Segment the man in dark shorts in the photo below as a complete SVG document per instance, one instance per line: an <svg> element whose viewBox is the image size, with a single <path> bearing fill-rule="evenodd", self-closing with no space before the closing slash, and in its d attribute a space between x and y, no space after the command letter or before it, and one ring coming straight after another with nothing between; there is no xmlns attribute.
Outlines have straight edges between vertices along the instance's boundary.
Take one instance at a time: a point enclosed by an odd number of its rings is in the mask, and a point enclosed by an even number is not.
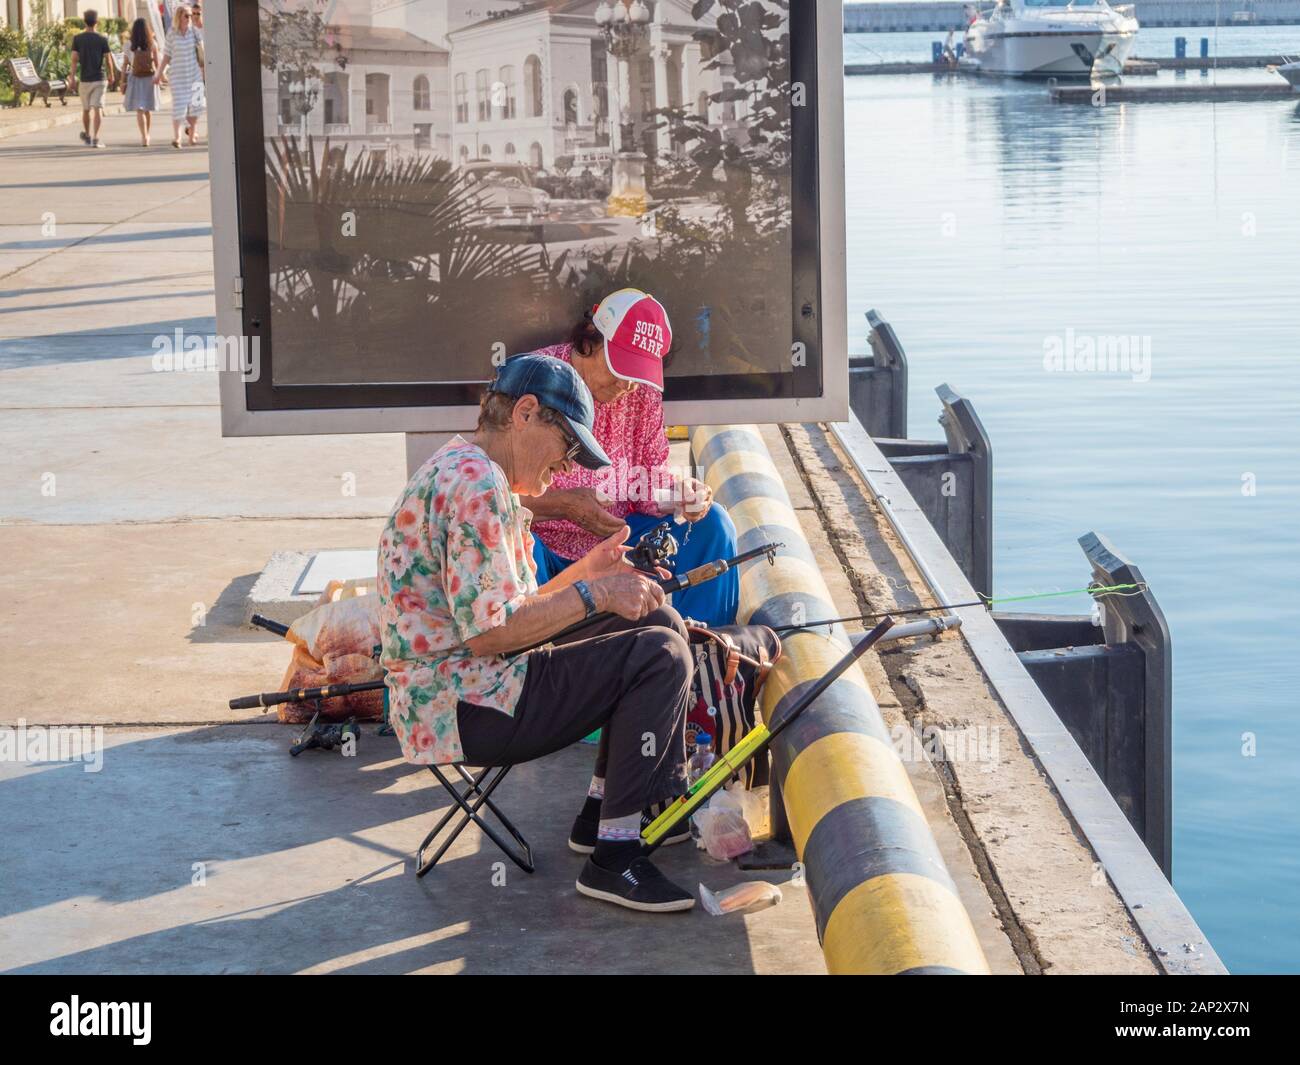
<svg viewBox="0 0 1300 1065"><path fill-rule="evenodd" d="M110 48L108 38L94 30L98 20L97 11L88 10L82 13L87 29L74 37L72 45L71 70L70 80L77 88L83 109L83 129L80 135L83 142L97 148L105 147L98 139L102 121L103 98L107 83L105 64Z"/></svg>

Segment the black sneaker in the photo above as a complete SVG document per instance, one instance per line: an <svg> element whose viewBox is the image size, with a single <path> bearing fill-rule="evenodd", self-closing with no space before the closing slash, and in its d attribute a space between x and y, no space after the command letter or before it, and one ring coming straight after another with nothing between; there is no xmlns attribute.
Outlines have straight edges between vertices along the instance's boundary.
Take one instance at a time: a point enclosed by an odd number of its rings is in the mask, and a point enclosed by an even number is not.
<svg viewBox="0 0 1300 1065"><path fill-rule="evenodd" d="M569 849L580 854L591 854L594 850L597 839L599 823L600 800L589 797L575 820L568 841ZM669 830L670 834L661 842L660 846L680 843L691 838L689 817L675 825ZM654 820L649 811L643 811L641 825L643 831Z"/></svg>
<svg viewBox="0 0 1300 1065"><path fill-rule="evenodd" d="M91 140L90 135L84 130L79 132L79 136L83 143L90 144Z"/></svg>
<svg viewBox="0 0 1300 1065"><path fill-rule="evenodd" d="M696 903L693 896L672 882L646 857L637 856L622 870L613 870L596 865L593 858L588 858L576 882L576 889L581 894L635 910L647 912L671 912L691 910Z"/></svg>

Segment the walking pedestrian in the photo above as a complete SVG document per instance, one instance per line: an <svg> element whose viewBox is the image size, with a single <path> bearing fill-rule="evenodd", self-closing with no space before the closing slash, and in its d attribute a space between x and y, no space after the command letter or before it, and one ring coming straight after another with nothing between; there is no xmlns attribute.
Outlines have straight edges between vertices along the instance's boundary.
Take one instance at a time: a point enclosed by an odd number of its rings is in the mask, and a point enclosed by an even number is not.
<svg viewBox="0 0 1300 1065"><path fill-rule="evenodd" d="M99 138L102 119L104 93L106 88L105 60L110 51L108 38L95 30L98 18L96 10L87 10L82 14L87 29L74 37L72 45L70 81L76 86L82 106L83 129L80 134L82 141L96 148L104 147Z"/></svg>
<svg viewBox="0 0 1300 1065"><path fill-rule="evenodd" d="M149 148L150 142L152 114L160 106L160 93L154 77L159 67L158 47L144 18L137 18L132 25L128 46L125 50L124 63L127 81L124 103L125 110L135 112L142 145Z"/></svg>
<svg viewBox="0 0 1300 1065"><path fill-rule="evenodd" d="M173 12L173 29L169 34L158 72L154 79L155 85L160 84L168 65L172 67L171 83L173 115L173 148L181 148L181 125L186 125L186 142L192 146L197 144L196 134L198 119L205 109L204 64L198 36L194 30L191 9L185 5L178 5Z"/></svg>

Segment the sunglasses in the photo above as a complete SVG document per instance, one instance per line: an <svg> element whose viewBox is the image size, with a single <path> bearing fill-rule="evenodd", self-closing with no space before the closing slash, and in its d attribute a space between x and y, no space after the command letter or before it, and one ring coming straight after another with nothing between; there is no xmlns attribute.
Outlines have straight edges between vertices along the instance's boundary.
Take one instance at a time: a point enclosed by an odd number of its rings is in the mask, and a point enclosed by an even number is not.
<svg viewBox="0 0 1300 1065"><path fill-rule="evenodd" d="M566 443L567 447L564 457L564 461L568 462L575 461L577 454L582 450L582 444L564 425L559 425L560 431Z"/></svg>

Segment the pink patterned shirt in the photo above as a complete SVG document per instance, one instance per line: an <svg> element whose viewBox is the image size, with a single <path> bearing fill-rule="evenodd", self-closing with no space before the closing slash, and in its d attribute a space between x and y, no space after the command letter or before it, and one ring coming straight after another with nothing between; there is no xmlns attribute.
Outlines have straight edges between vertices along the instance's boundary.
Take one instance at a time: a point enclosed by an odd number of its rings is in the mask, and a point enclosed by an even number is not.
<svg viewBox="0 0 1300 1065"><path fill-rule="evenodd" d="M633 513L657 514L652 492L659 488L675 489L678 480L666 465L669 456L661 394L650 386L641 385L614 403L595 403L594 435L610 458L613 466L593 472L575 464L570 475L557 474L553 479L550 491L582 487L596 489L614 500L606 509L618 519ZM555 553L569 560L579 559L601 542L601 538L566 520L533 522L532 532ZM571 362L572 345L565 343L538 349L538 353Z"/></svg>
<svg viewBox="0 0 1300 1065"><path fill-rule="evenodd" d="M510 488L503 470L478 446L458 436L443 446L417 471L398 500L381 537L378 556L378 595L383 667L389 698L389 718L407 760L417 764L449 764L463 759L458 727L458 702L513 715L526 678L528 655L474 655L467 641L507 621L537 588L528 523L531 515Z"/></svg>

